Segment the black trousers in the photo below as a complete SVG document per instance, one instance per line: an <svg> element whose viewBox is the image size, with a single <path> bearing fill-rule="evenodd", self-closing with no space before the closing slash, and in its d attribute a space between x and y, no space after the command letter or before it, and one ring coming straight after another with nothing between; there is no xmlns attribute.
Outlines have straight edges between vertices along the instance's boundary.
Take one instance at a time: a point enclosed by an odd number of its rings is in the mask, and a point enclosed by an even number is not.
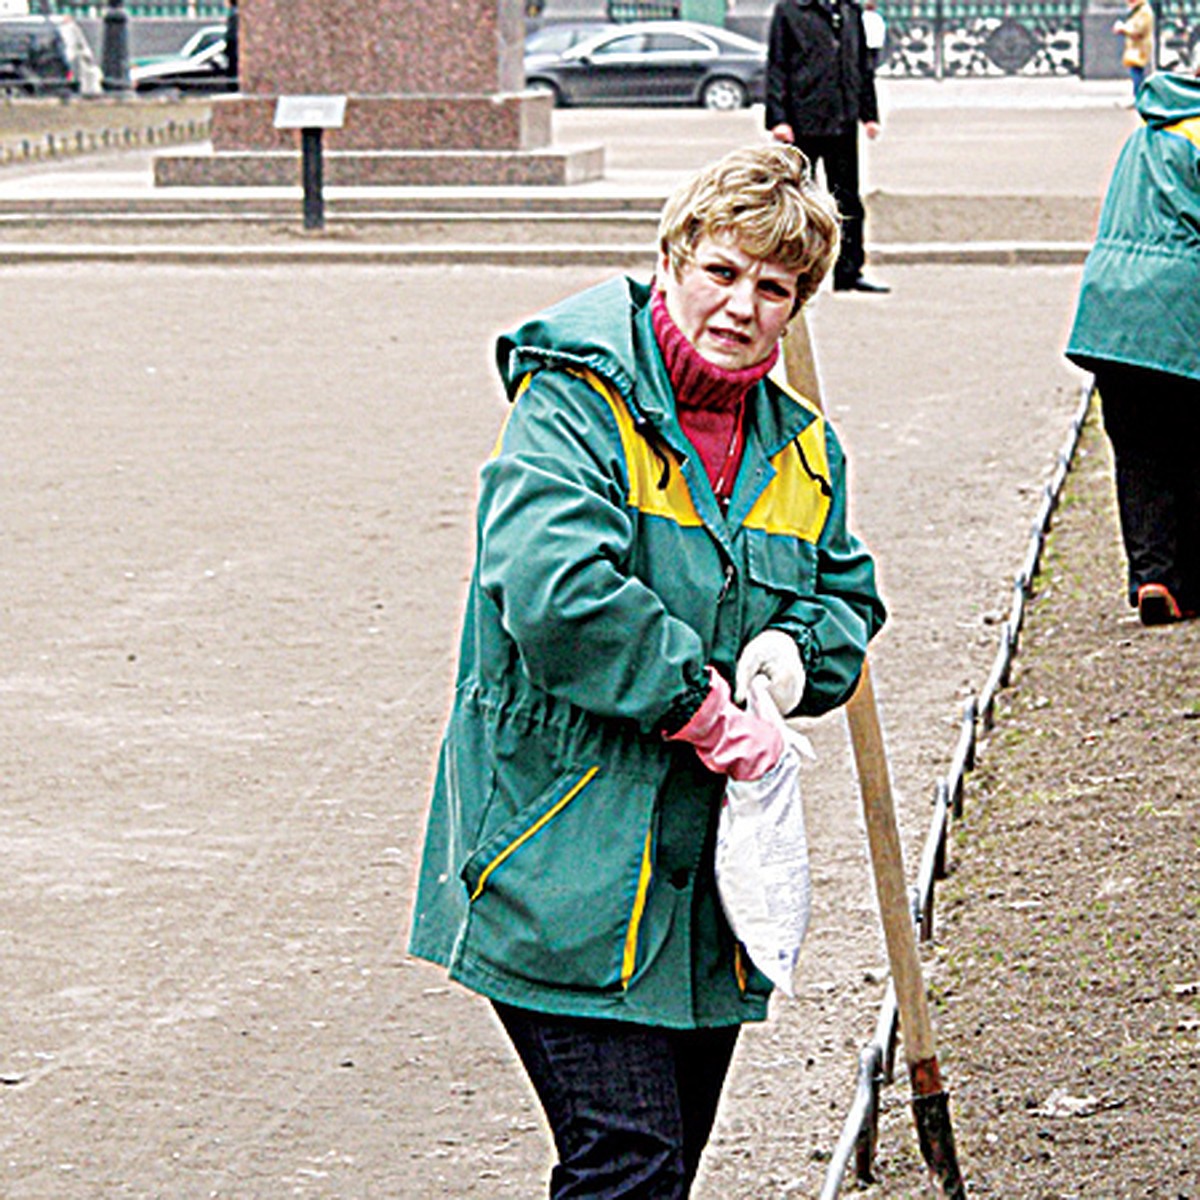
<svg viewBox="0 0 1200 1200"><path fill-rule="evenodd" d="M543 1014L494 1002L494 1007L531 1080L552 1131L559 1160L551 1173L550 1200L687 1200L716 1115L719 1097L741 1027L692 1030L674 1030L619 1021L575 1018Z"/></svg>
<svg viewBox="0 0 1200 1200"><path fill-rule="evenodd" d="M1200 611L1200 380L1119 364L1100 364L1095 367L1106 431L1114 452L1119 519L1129 569L1128 582L1130 604L1136 604L1137 589L1146 582L1166 585L1184 610Z"/></svg>
<svg viewBox="0 0 1200 1200"><path fill-rule="evenodd" d="M847 132L834 136L809 137L796 134L795 145L806 155L815 173L818 162L823 163L826 183L842 215L842 241L834 272L834 284L850 284L862 274L865 260L864 239L865 210L860 193L857 125Z"/></svg>

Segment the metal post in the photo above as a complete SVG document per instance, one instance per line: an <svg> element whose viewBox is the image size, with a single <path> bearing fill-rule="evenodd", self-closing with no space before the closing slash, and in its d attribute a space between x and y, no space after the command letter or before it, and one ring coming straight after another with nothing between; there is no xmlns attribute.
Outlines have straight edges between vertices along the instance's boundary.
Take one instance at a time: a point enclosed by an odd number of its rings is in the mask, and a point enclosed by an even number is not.
<svg viewBox="0 0 1200 1200"><path fill-rule="evenodd" d="M320 229L324 227L322 137L322 128L302 128L302 164L304 199L304 225L306 229Z"/></svg>
<svg viewBox="0 0 1200 1200"><path fill-rule="evenodd" d="M109 0L103 20L102 66L104 92L125 95L131 91L129 51L128 15L124 7L124 0Z"/></svg>

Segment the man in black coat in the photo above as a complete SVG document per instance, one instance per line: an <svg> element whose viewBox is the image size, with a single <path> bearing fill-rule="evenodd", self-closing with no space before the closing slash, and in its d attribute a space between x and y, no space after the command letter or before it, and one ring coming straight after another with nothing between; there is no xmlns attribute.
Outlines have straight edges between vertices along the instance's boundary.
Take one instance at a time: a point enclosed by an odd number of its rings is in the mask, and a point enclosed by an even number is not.
<svg viewBox="0 0 1200 1200"><path fill-rule="evenodd" d="M862 10L857 0L779 0L773 12L769 37L766 109L766 127L777 140L797 145L814 166L823 161L827 184L843 215L843 240L832 283L836 291L887 292L887 287L864 278L864 208L860 194L857 135L858 122L862 122L870 139L878 135L880 128L873 69L863 30Z"/></svg>

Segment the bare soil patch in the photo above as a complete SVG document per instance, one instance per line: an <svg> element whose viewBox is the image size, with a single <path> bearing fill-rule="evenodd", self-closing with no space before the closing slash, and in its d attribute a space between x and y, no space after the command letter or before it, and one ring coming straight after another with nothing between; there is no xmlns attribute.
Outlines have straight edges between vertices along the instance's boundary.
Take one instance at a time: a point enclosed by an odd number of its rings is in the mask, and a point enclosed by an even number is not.
<svg viewBox="0 0 1200 1200"><path fill-rule="evenodd" d="M1093 413L1055 520L1010 689L1002 694L995 728L969 781L963 820L955 833L953 874L940 890L941 924L929 971L960 1152L972 1195L1003 1197L1166 1197L1188 1200L1200 1195L1200 933L1200 621L1147 630L1126 606L1109 446ZM895 1088L881 1141L879 1194L898 1197L917 1166L896 1125L908 1120L906 1086Z"/></svg>
<svg viewBox="0 0 1200 1200"><path fill-rule="evenodd" d="M11 387L0 418L6 465L0 499L9 550L0 628L4 873L0 900L0 1193L8 1200L93 1200L98 1196L528 1200L544 1192L548 1144L535 1103L485 1005L404 953L413 870L452 674L477 472L504 414L490 359L490 334L609 272L442 268L222 269L72 265L0 271ZM1078 397L1056 335L1078 286L1073 270L894 268L892 298L819 296L812 315L829 409L850 452L856 524L878 553L892 620L872 653L909 863L928 827L928 789L947 765L964 697L980 686L995 652L996 628L1049 467ZM884 967L842 717L809 729L821 755L807 791L817 897L797 1001L745 1033L696 1200L816 1196L853 1090L854 1066L882 999ZM993 1078L1018 1098L1041 1093L1042 1063L991 1064L1011 1047L983 953L1010 947L980 918L940 933L945 950L985 964L950 986L939 1023L966 1165L983 1180ZM903 1086L895 1087L881 1144L881 1195L904 1196L922 1180ZM1196 651L1195 628L1145 633L1126 619L1115 574L1089 601L1117 640ZM974 781L949 897L966 877L987 774L1016 718L1006 711ZM1012 1195L1059 1195L1035 1162L1016 1165ZM1035 612L1011 697L1015 707L1038 642ZM986 1012L987 1038L955 1023L958 1004Z"/></svg>

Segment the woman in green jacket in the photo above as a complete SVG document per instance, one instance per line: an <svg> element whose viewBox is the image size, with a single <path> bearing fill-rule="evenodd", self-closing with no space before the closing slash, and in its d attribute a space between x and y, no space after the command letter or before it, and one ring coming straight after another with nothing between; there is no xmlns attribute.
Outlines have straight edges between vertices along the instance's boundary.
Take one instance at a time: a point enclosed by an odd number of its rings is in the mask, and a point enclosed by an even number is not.
<svg viewBox="0 0 1200 1200"><path fill-rule="evenodd" d="M716 821L726 780L762 777L783 753L777 730L734 702L761 673L783 713L820 714L845 701L855 687L868 641L884 621L870 556L847 529L844 456L832 430L812 405L768 378L787 323L819 286L838 250L837 212L797 150L777 145L733 152L680 188L663 209L657 274L651 287L620 278L568 299L498 341L498 366L513 408L480 484L477 541L453 708L441 751L416 899L411 948L492 1001L542 1100L559 1152L550 1187L552 1197L687 1197L709 1130L740 1025L765 1018L770 985L741 951L720 907L713 870Z"/></svg>
<svg viewBox="0 0 1200 1200"><path fill-rule="evenodd" d="M1146 80L1136 102L1144 123L1127 141L1117 161L1100 216L1097 238L1084 267L1080 294L1066 355L1093 373L1101 398L1105 427L1114 452L1119 517L1128 567L1128 599L1148 626L1174 622L1200 611L1200 269L1200 77L1162 71Z"/></svg>

